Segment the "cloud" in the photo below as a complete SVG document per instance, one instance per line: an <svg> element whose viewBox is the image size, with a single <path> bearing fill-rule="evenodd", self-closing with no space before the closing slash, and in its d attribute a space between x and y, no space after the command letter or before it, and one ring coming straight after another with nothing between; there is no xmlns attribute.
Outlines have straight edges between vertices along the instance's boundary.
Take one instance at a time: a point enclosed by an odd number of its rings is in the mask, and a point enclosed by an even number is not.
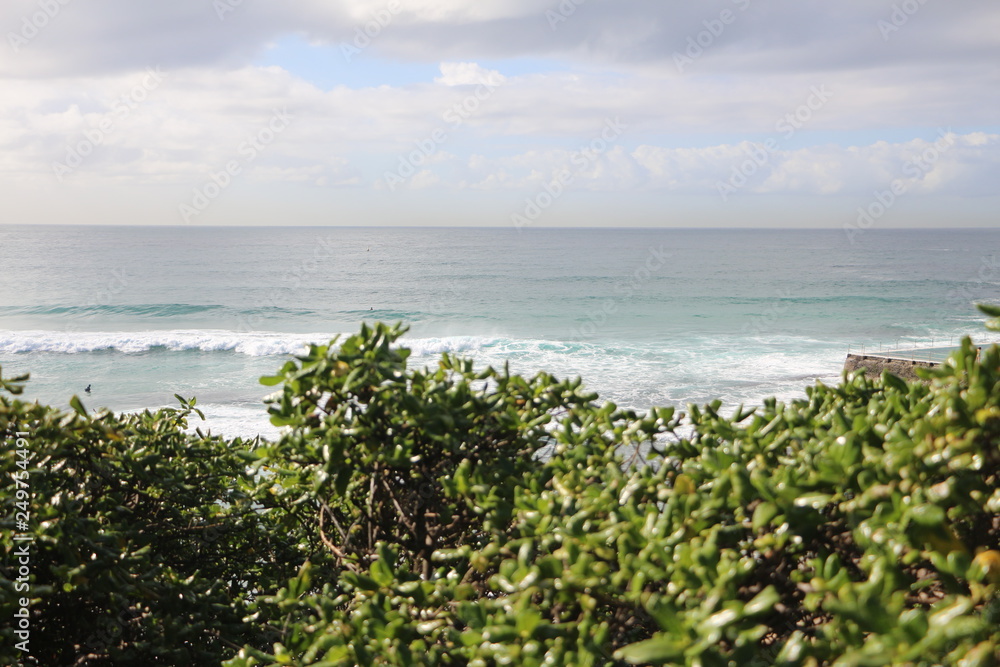
<svg viewBox="0 0 1000 667"><path fill-rule="evenodd" d="M435 78L434 82L447 86L476 85L485 84L495 86L500 85L506 81L505 77L495 70L487 70L476 63L465 62L461 63L441 63L440 68L442 76Z"/></svg>
<svg viewBox="0 0 1000 667"><path fill-rule="evenodd" d="M634 188L683 192L709 192L746 159L752 145L770 138L777 145L741 192L830 194L859 191L898 177L902 163L927 151L928 139L794 146L821 131L866 130L888 122L872 108L892 117L902 127L926 127L943 116L968 126L992 113L969 102L996 93L970 90L952 101L931 90L904 86L879 88L875 78L827 74L830 84L816 85L806 75L778 75L756 82L714 82L635 74L627 78L567 73L507 76L473 62L443 63L435 81L410 86L322 90L278 67L244 67L221 73L204 69L162 70L162 82L149 88L149 69L106 76L45 81L6 81L7 93L0 101L0 175L54 181L54 165L63 164L103 126L100 138L69 177L75 179L115 178L143 182L197 182L240 155L240 147L264 129L275 110L286 109L294 118L288 129L255 156L254 171L279 180L324 181L352 187L368 187L437 131L444 137L426 166L436 178L420 177L423 187L466 187L477 190L535 188L597 137L608 119L620 118L628 129L577 181L576 187L610 191ZM955 147L912 183L915 191L989 191L989 178L977 174L995 174L1000 145L994 132L963 132ZM753 140L687 142L687 146L673 145L661 135L675 131L708 138L719 132L756 135ZM469 86L485 81L503 82L458 117L447 112L470 101ZM511 151L506 145L530 140L530 150Z"/></svg>
<svg viewBox="0 0 1000 667"><path fill-rule="evenodd" d="M482 190L533 191L555 182L562 171L573 174L568 189L601 192L655 191L688 194L718 193L719 185L733 179L734 189L742 194L825 195L867 196L874 189L885 189L897 180L908 193L931 195L992 194L991 180L1000 179L1000 135L946 133L936 139L842 147L831 145L769 152L762 143L744 142L700 148L671 148L644 144L630 150L620 145L612 146L581 168L583 152L568 150L530 151L493 160L481 155L471 155L460 172L449 179L444 171L438 173L437 185ZM970 188L968 174L977 173L978 187Z"/></svg>
<svg viewBox="0 0 1000 667"><path fill-rule="evenodd" d="M988 0L962 0L891 3L851 0L831 3L818 0L784 3L762 0L711 0L700 3L654 0L592 0L539 3L535 0L371 0L353 2L318 0L282 3L271 0L174 0L157 4L125 1L83 2L77 0L6 0L0 28L10 44L12 34L25 43L1 51L0 71L10 76L99 75L155 63L167 68L240 65L281 35L302 34L317 42L336 44L352 38L355 29L373 20L386 24L372 47L382 57L407 61L433 62L493 58L552 57L593 64L673 66L676 53L685 54L693 42L698 53L692 72L856 70L907 63L985 67L984 56L1000 46L1000 6ZM894 27L886 38L880 24ZM49 17L41 7L56 6ZM896 8L916 6L909 14ZM564 19L553 24L552 13Z"/></svg>
<svg viewBox="0 0 1000 667"><path fill-rule="evenodd" d="M287 109L295 121L256 154L240 178L264 193L272 186L375 192L384 175L430 140L435 149L400 189L410 191L531 192L549 182L598 136L607 119L620 118L628 129L575 175L569 189L631 196L634 192L711 195L736 172L744 177L737 196L866 196L902 177L909 192L926 196L994 197L1000 162L996 111L1000 104L1000 4L985 0L865 0L778 2L771 0L710 0L700 3L659 0L298 0L180 0L143 4L124 0L5 0L0 25L0 194L28 185L54 199L76 185L100 194L107 184L175 188L183 195L242 155L240 147L263 131L275 110ZM937 129L952 127L956 140L925 169L911 165L932 147ZM293 40L302 45L300 59L258 67L271 47ZM382 73L417 64L410 79L316 76L318 70ZM367 31L369 44L348 63L339 48ZM749 174L740 174L755 149L770 140L776 145ZM151 69L165 73L163 82L132 99ZM60 179L56 165L80 162ZM474 95L486 83L489 94Z"/></svg>

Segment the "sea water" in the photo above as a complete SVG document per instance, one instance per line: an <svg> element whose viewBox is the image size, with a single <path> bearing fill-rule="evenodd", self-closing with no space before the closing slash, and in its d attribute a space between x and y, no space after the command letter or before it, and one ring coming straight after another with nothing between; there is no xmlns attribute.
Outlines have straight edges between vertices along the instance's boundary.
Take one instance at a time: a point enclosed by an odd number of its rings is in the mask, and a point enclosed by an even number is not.
<svg viewBox="0 0 1000 667"><path fill-rule="evenodd" d="M274 435L261 400L272 390L257 383L310 343L357 332L362 322L403 322L411 328L402 343L413 349L412 366L432 365L444 350L523 374L546 371L560 377L580 377L603 398L636 409L720 400L727 406L759 404L765 397L796 398L813 382L837 383L847 350L950 345L966 334L981 342L993 342L973 304L1000 300L1000 268L995 259L1000 233L994 230L844 230L379 228L315 227L226 228L114 226L0 226L0 363L4 376L31 373L26 396L63 407L77 393L88 408L107 407L120 412L176 404L173 394L197 397L209 420L201 428L225 435Z"/></svg>

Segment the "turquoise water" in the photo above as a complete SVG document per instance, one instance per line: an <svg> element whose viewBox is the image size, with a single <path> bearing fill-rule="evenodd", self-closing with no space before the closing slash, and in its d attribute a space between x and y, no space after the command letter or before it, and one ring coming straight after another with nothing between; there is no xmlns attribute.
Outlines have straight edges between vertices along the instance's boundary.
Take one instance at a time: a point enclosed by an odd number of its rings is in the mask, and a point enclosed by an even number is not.
<svg viewBox="0 0 1000 667"><path fill-rule="evenodd" d="M356 331L363 320L404 321L412 327L406 341L414 350L413 364L430 364L442 350L460 352L484 364L510 363L515 372L580 376L604 397L635 408L721 399L727 404L757 403L770 394L791 399L816 380L837 381L848 346L949 345L965 334L991 341L972 302L999 300L1000 270L994 257L1000 234L992 230L868 230L852 243L843 231L726 230L303 228L0 227L0 361L5 375L32 372L28 395L63 406L77 392L88 406L127 410L171 404L173 393L199 397L214 431L229 434L273 433L260 402L268 390L256 383L306 343Z"/></svg>

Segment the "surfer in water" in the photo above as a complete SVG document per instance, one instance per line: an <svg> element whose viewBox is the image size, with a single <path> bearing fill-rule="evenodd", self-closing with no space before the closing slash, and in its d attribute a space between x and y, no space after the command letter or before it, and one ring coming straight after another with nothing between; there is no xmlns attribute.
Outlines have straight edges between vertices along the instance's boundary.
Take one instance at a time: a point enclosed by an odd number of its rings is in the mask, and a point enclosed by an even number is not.
<svg viewBox="0 0 1000 667"><path fill-rule="evenodd" d="M90 394L91 392L91 386L89 383L85 390L85 393Z"/></svg>

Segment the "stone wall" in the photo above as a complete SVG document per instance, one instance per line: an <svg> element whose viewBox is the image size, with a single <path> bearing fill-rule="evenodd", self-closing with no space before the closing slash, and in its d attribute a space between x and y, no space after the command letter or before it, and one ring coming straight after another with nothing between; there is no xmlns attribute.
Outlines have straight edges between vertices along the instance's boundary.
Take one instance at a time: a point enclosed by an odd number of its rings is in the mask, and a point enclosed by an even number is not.
<svg viewBox="0 0 1000 667"><path fill-rule="evenodd" d="M915 368L932 368L940 365L936 363L852 354L848 354L844 367L845 371L851 372L864 369L865 374L870 378L880 377L883 371L887 370L891 373L906 380L919 380Z"/></svg>

